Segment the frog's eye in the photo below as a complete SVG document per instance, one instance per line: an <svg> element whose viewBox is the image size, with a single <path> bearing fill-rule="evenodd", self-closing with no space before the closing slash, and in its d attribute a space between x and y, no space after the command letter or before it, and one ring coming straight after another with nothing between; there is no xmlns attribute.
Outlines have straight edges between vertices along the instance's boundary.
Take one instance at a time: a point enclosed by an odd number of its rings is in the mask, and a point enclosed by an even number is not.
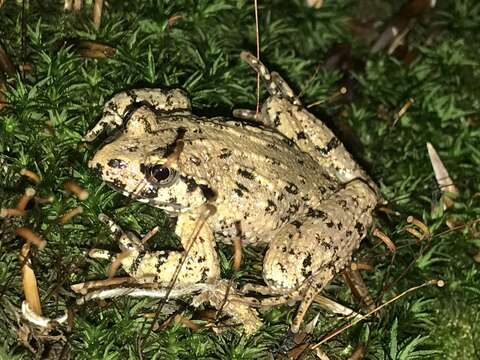
<svg viewBox="0 0 480 360"><path fill-rule="evenodd" d="M177 173L174 169L168 168L161 165L154 165L149 169L150 177L156 181L158 185L166 186L171 184L178 178Z"/></svg>

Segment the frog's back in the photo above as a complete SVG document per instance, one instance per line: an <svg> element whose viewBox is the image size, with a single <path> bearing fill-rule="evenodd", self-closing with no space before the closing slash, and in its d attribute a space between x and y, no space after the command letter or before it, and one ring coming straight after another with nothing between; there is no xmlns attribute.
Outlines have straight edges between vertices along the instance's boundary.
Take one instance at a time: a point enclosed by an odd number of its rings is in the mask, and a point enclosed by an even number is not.
<svg viewBox="0 0 480 360"><path fill-rule="evenodd" d="M217 234L228 239L237 234L239 224L245 242L269 241L275 230L285 223L293 221L314 208L337 187L335 180L328 177L308 154L304 153L292 142L280 134L269 129L240 122L187 117L179 117L173 120L170 116L168 123L182 129L182 138L184 146L178 160L179 172L212 189L212 195L217 211L212 220Z"/></svg>

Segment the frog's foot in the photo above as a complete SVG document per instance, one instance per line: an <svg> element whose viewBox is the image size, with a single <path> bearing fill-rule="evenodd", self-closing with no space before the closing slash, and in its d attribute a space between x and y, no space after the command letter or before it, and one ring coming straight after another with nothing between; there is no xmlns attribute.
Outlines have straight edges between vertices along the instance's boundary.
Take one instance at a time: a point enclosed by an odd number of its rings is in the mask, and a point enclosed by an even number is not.
<svg viewBox="0 0 480 360"><path fill-rule="evenodd" d="M270 73L267 67L261 62L252 54L248 52L243 51L240 56L242 60L243 60L255 70L260 76L265 83L268 91L270 95L276 97L285 98L291 101L295 105L301 105L301 103L287 83L278 73L274 72Z"/></svg>
<svg viewBox="0 0 480 360"><path fill-rule="evenodd" d="M244 330L247 335L252 335L259 329L262 323L253 307L260 305L257 300L253 298L247 298L241 294L227 281L219 281L214 285L216 286L196 296L192 302L193 306L197 307L204 303L208 303L219 311L226 314L232 318L233 322L243 326Z"/></svg>
<svg viewBox="0 0 480 360"><path fill-rule="evenodd" d="M189 112L191 108L190 101L184 92L180 89L166 90L155 88L150 89L146 88L144 89L138 89L128 90L117 94L105 104L102 118L84 137L84 141L91 142L101 133L105 130L112 130L121 127L129 118L129 113L135 105L147 105L151 108L161 112L170 113L176 113Z"/></svg>

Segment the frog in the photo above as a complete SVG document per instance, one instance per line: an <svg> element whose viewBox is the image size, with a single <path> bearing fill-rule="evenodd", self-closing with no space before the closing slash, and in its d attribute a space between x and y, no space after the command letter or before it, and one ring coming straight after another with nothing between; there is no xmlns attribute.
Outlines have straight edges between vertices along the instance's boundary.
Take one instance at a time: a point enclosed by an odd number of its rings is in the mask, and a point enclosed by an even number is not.
<svg viewBox="0 0 480 360"><path fill-rule="evenodd" d="M94 153L88 164L107 184L129 198L161 209L176 220L175 231L184 249L177 251L147 251L140 240L125 234L111 223L112 232L121 238L120 247L125 253L121 258L122 267L134 279L176 289L194 284L210 284L216 291L199 295L196 304L212 299L218 309L230 301L229 312L253 334L261 325L255 310L241 299L254 292L269 296L249 303L268 305L299 300L300 304L290 327L293 333L298 332L309 306L334 276L348 265L373 221L373 211L380 199L377 186L330 129L304 106L284 79L276 72L272 72L250 52L242 52L240 56L261 78L269 95L259 110L235 109L232 118L196 116L188 96L182 89L141 88L124 91L116 95L105 104L102 117L83 138L90 143L106 131L111 134ZM263 259L262 276L265 284L247 284L241 289L228 289L220 275L220 268L216 245L218 241L228 244L239 240L242 246L263 246L267 248Z"/></svg>

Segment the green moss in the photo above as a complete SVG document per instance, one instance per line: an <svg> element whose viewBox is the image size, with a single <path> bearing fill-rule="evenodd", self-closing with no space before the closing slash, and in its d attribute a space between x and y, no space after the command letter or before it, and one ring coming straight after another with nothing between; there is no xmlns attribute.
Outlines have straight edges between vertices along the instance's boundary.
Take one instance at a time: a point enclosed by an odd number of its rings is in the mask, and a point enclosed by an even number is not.
<svg viewBox="0 0 480 360"><path fill-rule="evenodd" d="M380 313L380 317L346 331L323 347L332 359L344 359L360 341L366 343L367 359L475 358L478 339L479 286L478 266L472 259L479 245L477 224L447 233L446 220L453 217L466 223L480 215L478 169L480 164L479 95L480 66L479 62L480 8L474 0L442 1L413 26L408 45L418 54L411 65L385 53L369 54L368 47L348 30L351 16L385 20L399 8L379 1L326 1L321 10L312 10L299 1L260 1L261 58L273 70L279 71L301 95L305 104L324 101L311 111L329 122L376 180L398 216L379 214L375 224L391 237L399 249L392 255L371 235L355 257L373 264L376 270L365 277L373 296L381 303L406 289L434 278L443 278L448 284L442 289L427 287L406 296ZM234 107L254 108L256 101L256 77L239 58L239 51L256 49L253 4L249 1L108 1L99 32L93 29L88 6L79 13L64 13L59 2L31 2L23 17L26 28L22 28L22 8L9 0L0 10L0 40L15 63L27 62L33 65L32 72L8 78L7 106L0 114L0 207L12 207L29 182L17 174L24 166L37 172L44 180L34 187L39 195L56 197L52 204L32 207L25 218L0 222L0 333L4 341L1 356L31 356L17 341L14 307L21 304L20 272L17 258L22 242L13 232L17 226L29 225L47 239L48 246L37 254L34 265L46 314L55 315L72 306L68 291L71 283L105 277L106 262L87 260L84 253L93 246L115 247L103 225L96 218L101 211L113 216L123 227L142 233L158 224L165 230L151 240L154 247L176 246L162 212L130 201L106 187L85 166L96 146L83 144L81 138L100 116L104 102L116 92L133 87L182 87L190 94L196 114L229 116ZM143 341L146 358L201 358L242 359L265 358L281 343L295 308L283 306L264 313L265 327L250 340L235 331L217 335L205 329L196 333L177 325L153 333ZM68 333L65 353L78 358L137 358L138 342L150 324L142 314L155 308L150 300L119 299L103 307L95 303L76 308L75 327ZM342 72L321 67L334 43L352 42L352 55L361 65L351 72L356 82L352 98L347 101L328 100L337 91ZM439 196L425 146L428 140L435 146L461 193L452 210L431 212ZM224 276L234 275L240 282L260 278L261 251L246 248L246 261L239 275L231 271L231 253L229 247L220 247ZM104 42L118 49L114 58L99 60L81 58L71 47L61 46L72 37ZM407 215L414 215L429 225L434 236L419 243L404 231ZM319 310L322 315L314 333L313 343L344 321L313 306L309 319ZM360 308L339 277L328 286L327 293L350 307ZM92 194L83 203L62 190L64 181L74 179ZM85 212L63 227L55 221L68 209L82 204ZM395 123L395 114L409 98L415 99L405 116Z"/></svg>

